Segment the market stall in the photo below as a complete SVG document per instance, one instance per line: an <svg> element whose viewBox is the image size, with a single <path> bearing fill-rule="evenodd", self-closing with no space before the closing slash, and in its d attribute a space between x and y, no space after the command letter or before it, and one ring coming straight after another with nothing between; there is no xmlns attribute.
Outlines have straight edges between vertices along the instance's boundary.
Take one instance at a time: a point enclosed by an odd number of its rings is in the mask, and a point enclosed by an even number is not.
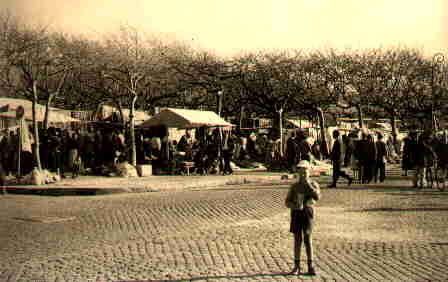
<svg viewBox="0 0 448 282"><path fill-rule="evenodd" d="M139 125L138 128L144 130L144 129L155 128L155 131L159 131L160 127L165 127L170 140L179 140L179 138L182 134L184 129L224 128L231 129L233 125L220 117L216 113L209 111L189 110L185 109L165 108L148 120ZM175 158L177 163L175 167L185 168L188 174L193 165L188 158L183 159L181 158ZM178 152L177 156L188 155L191 150L186 152ZM157 136L161 138L166 136Z"/></svg>
<svg viewBox="0 0 448 282"><path fill-rule="evenodd" d="M220 117L215 113L211 111L207 111L191 110L184 109L166 108L161 111L148 120L139 125L140 128L148 128L148 127L164 125L168 128L176 128L180 129L195 128L204 127L202 126L211 127L226 127L231 128L233 125Z"/></svg>

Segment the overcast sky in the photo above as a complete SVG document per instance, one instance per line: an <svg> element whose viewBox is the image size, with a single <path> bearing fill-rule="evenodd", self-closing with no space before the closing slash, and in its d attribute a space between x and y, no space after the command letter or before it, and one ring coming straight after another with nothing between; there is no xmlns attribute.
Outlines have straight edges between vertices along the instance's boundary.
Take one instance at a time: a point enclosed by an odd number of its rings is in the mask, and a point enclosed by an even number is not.
<svg viewBox="0 0 448 282"><path fill-rule="evenodd" d="M128 24L149 32L191 42L195 46L211 50L220 55L232 55L244 51L291 48L316 49L333 47L357 49L369 47L384 47L395 46L399 44L419 48L429 54L439 51L447 52L448 47L448 0L0 0L0 9L9 9L31 23L48 24L68 32L85 33L103 33L112 31L122 24Z"/></svg>

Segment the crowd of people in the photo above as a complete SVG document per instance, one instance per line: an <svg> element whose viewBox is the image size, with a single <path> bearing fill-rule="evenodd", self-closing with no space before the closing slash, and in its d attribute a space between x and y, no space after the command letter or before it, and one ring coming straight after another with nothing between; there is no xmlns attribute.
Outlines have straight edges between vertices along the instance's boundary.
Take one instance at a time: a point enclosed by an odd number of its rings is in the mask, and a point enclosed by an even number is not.
<svg viewBox="0 0 448 282"><path fill-rule="evenodd" d="M279 142L265 134L258 135L253 133L246 137L231 130L210 129L204 127L193 130L189 129L185 130L185 134L178 140L170 139L166 129L156 128L136 131L136 158L137 164L152 164L153 174L176 174L181 172L180 164L184 162L194 162L194 170L199 174L208 174L213 173L232 174L235 162L239 167L251 167L259 163L265 163L279 158ZM130 161L131 149L129 133L121 129L99 128L88 127L82 130L78 129L73 130L51 127L46 130L39 130L39 152L41 167L57 174L64 178L69 174L75 177L80 173L98 175L109 174L117 163ZM4 130L0 135L1 149L0 162L6 175L18 175L18 161L19 135L18 130ZM30 150L26 151L22 150L20 174L24 175L29 173L37 165L31 152L36 148L31 129L27 131L29 135Z"/></svg>
<svg viewBox="0 0 448 282"><path fill-rule="evenodd" d="M399 161L398 157L399 153L396 148L391 137L385 139L384 133L379 132L375 133L369 133L365 131L353 131L347 134L341 135L338 130L333 130L333 136L334 142L330 156L333 167L333 181L330 187L335 188L340 177L346 178L350 185L354 179L343 170L344 167L350 167L355 173L356 180L363 184L367 184L373 182L383 182L386 177L386 164Z"/></svg>
<svg viewBox="0 0 448 282"><path fill-rule="evenodd" d="M182 174L182 163L189 162L194 164L194 172L201 174L232 174L235 166L245 168L255 167L260 164L270 169L277 163L283 163L290 172L295 172L297 163L304 160L309 161L330 159L333 169L333 181L330 186L335 188L340 177L346 178L349 184L355 180L363 184L374 182L383 182L386 177L386 164L391 163L401 163L404 176L408 170L417 170L413 185L417 187L423 185L427 167L431 166L444 146L434 147L431 134L411 132L400 144L394 143L390 134L357 130L342 133L334 129L330 156L324 156L319 141L309 137L303 130L291 130L282 151L278 134L257 134L253 132L245 134L228 129L198 128L194 130L186 129L184 135L178 140L170 139L166 130L137 130L136 137L137 164L152 164L153 174ZM105 129L89 127L83 130L70 130L51 127L40 131L39 149L42 168L57 173L64 178L69 171L74 178L81 172L86 174L101 175L108 174L117 163L130 161L130 135L121 129ZM4 130L0 137L0 162L6 175L16 175L18 170L18 146L19 138L17 130ZM21 153L21 174L28 174L36 165L30 149ZM345 168L351 168L354 173L354 179L345 172Z"/></svg>

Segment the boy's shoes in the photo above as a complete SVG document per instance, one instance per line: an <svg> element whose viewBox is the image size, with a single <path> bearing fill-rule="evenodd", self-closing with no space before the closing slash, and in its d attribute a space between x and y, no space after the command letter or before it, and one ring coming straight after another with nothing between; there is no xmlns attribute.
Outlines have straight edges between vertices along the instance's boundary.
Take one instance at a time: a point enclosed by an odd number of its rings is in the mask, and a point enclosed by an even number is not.
<svg viewBox="0 0 448 282"><path fill-rule="evenodd" d="M308 275L314 275L312 276L316 275L316 272L313 266L310 266L308 270Z"/></svg>
<svg viewBox="0 0 448 282"><path fill-rule="evenodd" d="M295 265L293 269L288 273L291 274L289 275L300 274L300 266Z"/></svg>
<svg viewBox="0 0 448 282"><path fill-rule="evenodd" d="M288 273L291 275L296 274L300 274L300 262L299 260L295 260L294 263L294 268Z"/></svg>

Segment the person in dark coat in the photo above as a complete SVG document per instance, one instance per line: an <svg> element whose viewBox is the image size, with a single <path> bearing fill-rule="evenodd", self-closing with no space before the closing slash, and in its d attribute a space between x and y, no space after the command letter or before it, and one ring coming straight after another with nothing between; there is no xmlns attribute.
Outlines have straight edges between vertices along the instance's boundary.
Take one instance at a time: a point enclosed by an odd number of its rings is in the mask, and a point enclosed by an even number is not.
<svg viewBox="0 0 448 282"><path fill-rule="evenodd" d="M156 176L157 175L162 173L163 163L163 158L162 145L160 137L153 137L151 141L150 154L150 158L152 166L153 172Z"/></svg>
<svg viewBox="0 0 448 282"><path fill-rule="evenodd" d="M386 164L389 157L387 146L383 139L383 135L380 133L378 133L378 139L376 142L376 158L374 174L374 179L375 183L377 182L378 178L378 173L379 175L379 181L382 182L385 180L386 176L385 172L386 170Z"/></svg>
<svg viewBox="0 0 448 282"><path fill-rule="evenodd" d="M353 182L353 178L346 174L341 168L343 160L341 144L341 140L339 140L339 136L340 134L338 130L334 130L333 133L333 138L335 139L332 150L330 156L331 162L332 160L333 170L333 181L329 188L336 188L337 182L340 176L344 177L348 180L348 184L349 186Z"/></svg>
<svg viewBox="0 0 448 282"><path fill-rule="evenodd" d="M228 131L224 131L223 142L222 140L222 145L223 163L224 161L223 168L223 172L222 170L223 175L229 174L229 175L233 174L233 169L232 169L230 164L232 160L235 147L234 140L232 134Z"/></svg>
<svg viewBox="0 0 448 282"><path fill-rule="evenodd" d="M322 160L322 155L320 143L317 139L313 144L311 148L311 150L313 157L317 160Z"/></svg>
<svg viewBox="0 0 448 282"><path fill-rule="evenodd" d="M95 147L95 151L94 155L95 163L94 162L95 167L99 167L103 165L104 163L104 157L103 146L104 140L103 133L99 130L97 130L94 137Z"/></svg>
<svg viewBox="0 0 448 282"><path fill-rule="evenodd" d="M360 175L361 179L360 179L362 184L367 183L367 178L369 177L368 172L370 164L368 163L369 155L368 157L369 151L369 146L368 134L364 132L363 131L362 135L361 140L358 141L357 148L357 155L359 162Z"/></svg>
<svg viewBox="0 0 448 282"><path fill-rule="evenodd" d="M413 184L414 188L423 188L427 181L426 176L427 178L427 170L435 164L433 163L437 160L436 154L434 150L430 145L432 136L430 132L424 132L418 139L414 157L416 172L413 180ZM431 170L431 174L433 173Z"/></svg>
<svg viewBox="0 0 448 282"><path fill-rule="evenodd" d="M14 148L10 148L10 143L9 139L10 139L8 130L5 130L1 141L0 142L0 158L3 165L3 170L5 174L5 175L9 175L9 161L10 151L14 150L12 149Z"/></svg>
<svg viewBox="0 0 448 282"><path fill-rule="evenodd" d="M304 160L309 161L311 161L311 152L312 152L311 148L311 144L309 144L307 140L308 136L306 135L304 131L300 130L296 138L297 146L298 161Z"/></svg>
<svg viewBox="0 0 448 282"><path fill-rule="evenodd" d="M59 172L61 176L61 177L65 177L64 173L63 154L63 145L62 136L60 135L60 131L55 130L57 129L51 129L53 130L49 130L48 140L49 156L49 165L50 171L55 172Z"/></svg>
<svg viewBox="0 0 448 282"><path fill-rule="evenodd" d="M370 183L373 180L376 163L376 145L372 134L368 134L367 137L367 141L365 144L364 151L365 153L363 157L363 170L364 168L363 175L363 183L366 184Z"/></svg>
<svg viewBox="0 0 448 282"><path fill-rule="evenodd" d="M401 165L403 173L402 175L405 176L409 175L408 174L408 170L413 170L415 167L415 162L414 157L417 147L417 132L410 132L408 136L406 136L403 140L404 145L403 146L402 160Z"/></svg>
<svg viewBox="0 0 448 282"><path fill-rule="evenodd" d="M288 167L288 168L292 174L296 171L296 166L298 162L297 142L296 137L296 133L297 132L293 131L290 136L287 140L286 147L286 155Z"/></svg>

